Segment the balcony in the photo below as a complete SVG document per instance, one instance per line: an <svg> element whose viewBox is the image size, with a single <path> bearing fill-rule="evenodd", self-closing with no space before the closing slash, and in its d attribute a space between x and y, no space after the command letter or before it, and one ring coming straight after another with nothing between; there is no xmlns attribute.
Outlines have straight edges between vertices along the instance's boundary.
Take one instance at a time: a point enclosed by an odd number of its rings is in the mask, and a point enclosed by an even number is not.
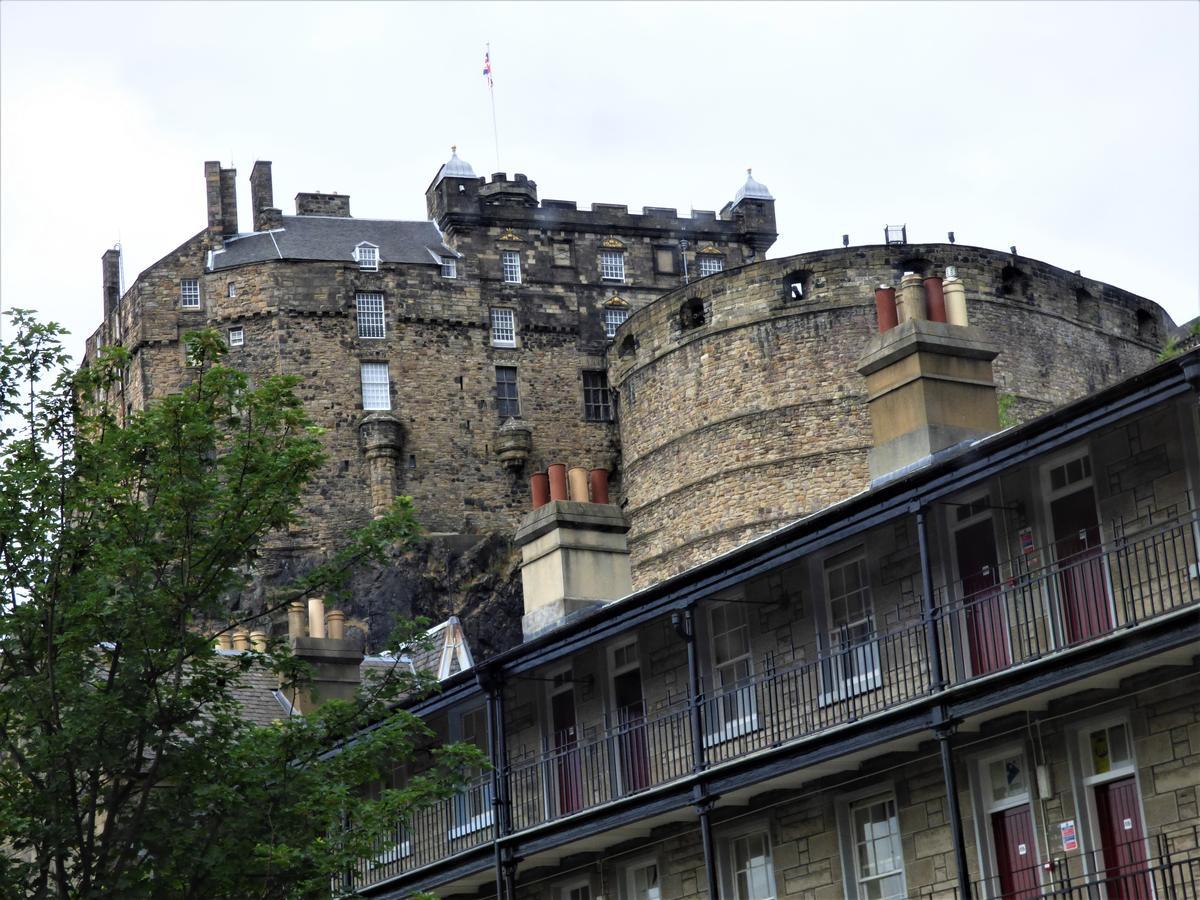
<svg viewBox="0 0 1200 900"><path fill-rule="evenodd" d="M508 799L509 834L518 834L660 788L762 751L797 743L839 726L860 722L940 693L946 695L1048 658L1064 658L1081 647L1119 647L1123 636L1200 604L1200 565L1196 549L1200 517L1192 512L1105 542L1097 534L1082 534L1067 548L1033 548L969 580L934 587L930 614L917 614L886 632L839 630L814 660L766 658L757 673L741 682L701 691L694 703L683 698L645 714L640 706L548 738L538 752L510 760L501 777ZM453 857L497 840L491 775L473 781L462 793L418 814L355 873L355 888L365 888ZM1175 879L1190 886L1177 896L1195 897L1198 860L1162 845L1157 854L1128 863L1152 879ZM1022 893L1011 896L1089 896L1098 870L1057 872L1055 894ZM930 666L930 646L939 647L935 666ZM1056 560L1034 567L1029 560Z"/></svg>

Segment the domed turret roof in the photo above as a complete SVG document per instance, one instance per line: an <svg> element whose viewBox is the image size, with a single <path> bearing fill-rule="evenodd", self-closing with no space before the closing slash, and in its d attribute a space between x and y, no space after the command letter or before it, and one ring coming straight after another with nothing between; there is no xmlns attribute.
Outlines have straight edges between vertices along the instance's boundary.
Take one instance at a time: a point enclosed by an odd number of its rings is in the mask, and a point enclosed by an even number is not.
<svg viewBox="0 0 1200 900"><path fill-rule="evenodd" d="M735 205L744 199L755 199L774 200L767 187L763 184L755 180L752 176L752 170L748 168L746 182L736 193L733 202Z"/></svg>
<svg viewBox="0 0 1200 900"><path fill-rule="evenodd" d="M443 178L448 177L468 178L473 179L478 178L469 164L458 157L456 151L456 146L453 146L451 158L442 166L434 183L440 182Z"/></svg>

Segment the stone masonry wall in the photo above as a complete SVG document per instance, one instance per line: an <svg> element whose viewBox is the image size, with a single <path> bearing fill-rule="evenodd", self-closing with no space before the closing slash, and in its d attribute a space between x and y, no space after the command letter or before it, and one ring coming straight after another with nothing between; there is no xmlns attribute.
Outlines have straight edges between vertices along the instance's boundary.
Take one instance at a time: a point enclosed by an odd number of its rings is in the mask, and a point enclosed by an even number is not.
<svg viewBox="0 0 1200 900"><path fill-rule="evenodd" d="M1009 416L1020 422L1150 366L1169 329L1169 319L1156 303L1036 261L963 245L901 245L830 250L747 265L696 281L657 300L624 323L609 353L610 381L619 391L624 496L632 524L630 539L636 587L649 584L866 487L870 432L862 380L853 365L876 327L873 299L876 285L897 282L905 270L940 275L952 264L966 285L969 316L1003 351L995 364L998 392L1009 395ZM791 296L792 283L804 285L801 299ZM703 324L684 323L685 311Z"/></svg>

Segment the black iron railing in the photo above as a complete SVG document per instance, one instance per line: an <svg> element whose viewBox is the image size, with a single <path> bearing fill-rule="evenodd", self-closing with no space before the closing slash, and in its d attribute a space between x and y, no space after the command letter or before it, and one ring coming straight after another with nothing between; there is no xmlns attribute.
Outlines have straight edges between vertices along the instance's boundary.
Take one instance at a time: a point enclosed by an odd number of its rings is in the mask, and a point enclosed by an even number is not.
<svg viewBox="0 0 1200 900"><path fill-rule="evenodd" d="M1200 827L1190 826L1086 852L1051 856L1048 860L972 882L972 900L1047 900L1054 897L1063 900L1200 900ZM957 886L910 886L910 893L921 900L937 897L958 898Z"/></svg>
<svg viewBox="0 0 1200 900"><path fill-rule="evenodd" d="M953 582L934 589L933 617L946 687L958 685L1096 640L1200 602L1196 513L1191 513L1103 544L1082 535L1065 554L1047 546L999 566L990 584ZM705 765L712 766L870 716L926 696L936 689L929 672L927 621L917 613L896 627L854 642L847 631L833 634L815 659L781 664L769 659L754 676L701 694L696 700ZM646 714L623 712L611 719L549 737L539 752L509 762L506 771L512 830L518 832L683 778L694 771L690 702L683 700ZM461 795L419 813L356 872L360 888L494 840L491 775L480 778ZM1195 878L1194 868L1164 861L1153 878ZM1065 876L1055 883L1076 891L1076 881ZM1079 891L1093 883L1079 880Z"/></svg>

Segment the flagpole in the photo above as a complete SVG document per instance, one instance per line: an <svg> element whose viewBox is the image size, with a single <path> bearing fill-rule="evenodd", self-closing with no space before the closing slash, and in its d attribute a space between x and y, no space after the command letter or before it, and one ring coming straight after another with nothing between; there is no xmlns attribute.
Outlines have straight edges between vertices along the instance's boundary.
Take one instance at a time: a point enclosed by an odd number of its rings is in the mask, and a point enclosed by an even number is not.
<svg viewBox="0 0 1200 900"><path fill-rule="evenodd" d="M494 91L494 82L490 70L490 41L486 45L485 57L488 63L488 76L489 90L493 122L493 131L497 170L501 168L500 163L497 121Z"/></svg>

